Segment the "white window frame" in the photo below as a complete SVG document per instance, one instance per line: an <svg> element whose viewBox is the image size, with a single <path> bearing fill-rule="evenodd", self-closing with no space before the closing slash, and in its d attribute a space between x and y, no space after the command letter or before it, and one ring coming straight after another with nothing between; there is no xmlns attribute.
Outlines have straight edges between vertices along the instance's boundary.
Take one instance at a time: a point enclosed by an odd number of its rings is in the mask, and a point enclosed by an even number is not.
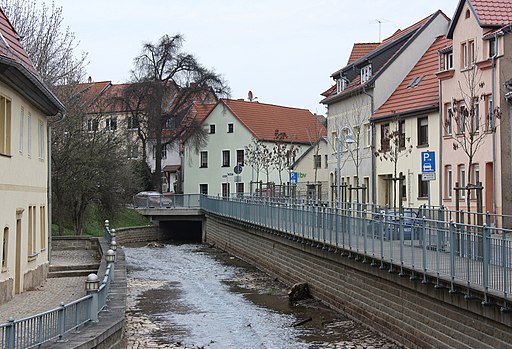
<svg viewBox="0 0 512 349"><path fill-rule="evenodd" d="M21 155L23 152L23 147L24 139L23 141L24 129L24 118L25 120L24 113L24 108L22 105L20 112L20 116L19 135L19 151Z"/></svg>
<svg viewBox="0 0 512 349"><path fill-rule="evenodd" d="M373 65L369 64L360 69L360 73L361 83L365 83L366 82L371 78L372 74L372 66Z"/></svg>
<svg viewBox="0 0 512 349"><path fill-rule="evenodd" d="M30 111L27 116L27 155L30 159L31 155L31 132L32 117Z"/></svg>
<svg viewBox="0 0 512 349"><path fill-rule="evenodd" d="M38 157L41 161L42 160L44 159L45 145L44 125L43 121L39 120L38 127Z"/></svg>

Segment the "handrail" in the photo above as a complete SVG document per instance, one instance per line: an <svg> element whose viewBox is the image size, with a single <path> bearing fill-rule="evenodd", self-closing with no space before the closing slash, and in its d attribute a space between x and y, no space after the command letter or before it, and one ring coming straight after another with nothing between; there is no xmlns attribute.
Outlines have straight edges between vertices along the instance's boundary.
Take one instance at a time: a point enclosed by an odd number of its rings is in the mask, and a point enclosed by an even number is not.
<svg viewBox="0 0 512 349"><path fill-rule="evenodd" d="M5 349L20 349L37 347L46 342L57 339L62 340L64 335L69 332L78 329L85 324L91 321L97 321L99 313L104 310L107 304L107 298L114 275L114 262L108 262L103 282L95 288L93 283L92 288L88 290L88 294L81 298L73 301L66 304L62 303L57 308L17 320L10 318L8 322L0 325L0 348Z"/></svg>

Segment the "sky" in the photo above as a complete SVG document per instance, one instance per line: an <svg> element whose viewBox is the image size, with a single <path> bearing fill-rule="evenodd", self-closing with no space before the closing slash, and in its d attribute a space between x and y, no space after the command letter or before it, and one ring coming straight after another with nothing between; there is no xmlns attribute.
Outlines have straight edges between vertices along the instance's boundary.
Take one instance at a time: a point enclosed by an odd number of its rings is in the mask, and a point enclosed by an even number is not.
<svg viewBox="0 0 512 349"><path fill-rule="evenodd" d="M331 74L346 65L354 42L379 42L379 27L383 39L440 9L451 19L457 5L457 0L356 0L181 0L90 0L84 1L54 0L56 6L61 6L63 10L64 26L68 26L80 43L76 53L88 52L87 74L95 81L109 80L116 84L130 81L133 60L141 51L142 43L155 42L165 34L173 35L179 33L185 37L183 51L194 55L203 66L212 69L226 80L231 90L231 99L246 98L250 89L259 102L309 109L312 113L325 114L325 107L319 103L323 96L319 95L333 84Z"/></svg>

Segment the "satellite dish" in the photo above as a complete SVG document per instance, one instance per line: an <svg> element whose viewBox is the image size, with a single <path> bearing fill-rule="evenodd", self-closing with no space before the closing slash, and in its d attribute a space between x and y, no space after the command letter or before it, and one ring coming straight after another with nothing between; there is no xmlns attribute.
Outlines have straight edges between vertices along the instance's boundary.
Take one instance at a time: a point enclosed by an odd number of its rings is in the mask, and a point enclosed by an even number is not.
<svg viewBox="0 0 512 349"><path fill-rule="evenodd" d="M249 90L248 93L248 100L252 102L253 98L253 94L251 90Z"/></svg>

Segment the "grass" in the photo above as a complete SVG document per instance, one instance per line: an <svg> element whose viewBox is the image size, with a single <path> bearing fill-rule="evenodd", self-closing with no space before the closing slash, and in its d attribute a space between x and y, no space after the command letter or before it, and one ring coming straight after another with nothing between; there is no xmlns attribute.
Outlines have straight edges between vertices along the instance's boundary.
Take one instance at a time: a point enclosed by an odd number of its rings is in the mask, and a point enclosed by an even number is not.
<svg viewBox="0 0 512 349"><path fill-rule="evenodd" d="M123 208L119 211L116 217L108 218L110 217L103 217L100 211L95 207L91 207L87 215L86 223L85 223L83 235L99 236L103 236L104 220L109 219L111 228L119 228L141 226L150 224L149 219L141 215L133 209ZM76 235L72 227L65 226L64 236L71 236ZM54 236L58 236L58 226L54 224L52 226L52 233Z"/></svg>

